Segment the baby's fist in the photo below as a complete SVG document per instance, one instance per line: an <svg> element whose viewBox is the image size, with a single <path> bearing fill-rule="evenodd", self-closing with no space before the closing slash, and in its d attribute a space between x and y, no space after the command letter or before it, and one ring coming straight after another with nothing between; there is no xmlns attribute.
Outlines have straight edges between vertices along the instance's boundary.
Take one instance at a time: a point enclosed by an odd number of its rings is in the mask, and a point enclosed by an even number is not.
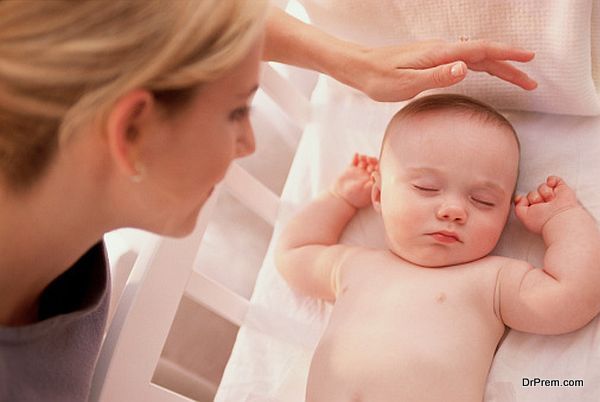
<svg viewBox="0 0 600 402"><path fill-rule="evenodd" d="M549 176L544 183L540 184L536 190L530 191L527 195L515 197L515 213L517 217L525 226L530 231L537 234L541 233L544 226L551 218L571 208L580 207L574 192L561 178L554 176Z"/></svg>
<svg viewBox="0 0 600 402"><path fill-rule="evenodd" d="M378 169L378 162L377 158L369 157L365 155L355 154L350 165L335 182L331 191L335 195L343 199L354 207L358 209L365 207L371 204L371 191L373 183L372 177L372 173Z"/></svg>

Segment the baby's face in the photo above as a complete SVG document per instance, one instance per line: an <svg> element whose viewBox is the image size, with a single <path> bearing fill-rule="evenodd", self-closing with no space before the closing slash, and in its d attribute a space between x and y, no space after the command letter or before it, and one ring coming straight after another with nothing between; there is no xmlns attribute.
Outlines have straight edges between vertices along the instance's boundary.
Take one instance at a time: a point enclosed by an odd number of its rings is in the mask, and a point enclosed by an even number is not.
<svg viewBox="0 0 600 402"><path fill-rule="evenodd" d="M509 129L452 111L425 113L396 124L397 134L389 137L383 152L381 164L381 175L376 182L373 192L374 206L382 214L389 248L392 252L417 265L429 267L440 267L464 263L478 259L490 253L498 241L509 214L513 190L517 179L519 154L517 143Z"/></svg>

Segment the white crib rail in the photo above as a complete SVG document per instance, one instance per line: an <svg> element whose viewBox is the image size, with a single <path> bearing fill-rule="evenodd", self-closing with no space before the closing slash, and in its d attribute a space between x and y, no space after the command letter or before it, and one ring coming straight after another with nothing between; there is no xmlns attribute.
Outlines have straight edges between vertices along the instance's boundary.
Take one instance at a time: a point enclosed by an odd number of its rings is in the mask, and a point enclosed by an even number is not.
<svg viewBox="0 0 600 402"><path fill-rule="evenodd" d="M263 64L261 71L261 87L273 100L291 119L298 127L303 128L310 119L311 109L310 103L300 90L268 64Z"/></svg>
<svg viewBox="0 0 600 402"><path fill-rule="evenodd" d="M130 401L134 402L185 401L190 399L152 383L152 378L180 301L184 293L222 317L240 326L248 309L248 300L219 283L192 269L205 231L215 208L219 194L226 187L240 202L273 226L279 205L279 197L235 162L229 170L223 183L217 187L203 209L193 233L186 238L177 240L153 236L141 251L129 276L111 322L102 348L93 380L90 400L106 402ZM268 65L264 63L261 78L261 86L298 127L303 127L309 118L310 105L306 97Z"/></svg>
<svg viewBox="0 0 600 402"><path fill-rule="evenodd" d="M244 205L266 221L273 227L279 206L279 197L261 182L237 164L233 162L224 180L230 192L235 197Z"/></svg>
<svg viewBox="0 0 600 402"><path fill-rule="evenodd" d="M102 348L94 376L90 400L95 401L150 401L181 400L182 397L151 382L152 377L182 294L183 294L198 248L216 202L216 198L214 193L205 205L194 232L184 239L179 240L157 237L148 242L136 261L120 300Z"/></svg>

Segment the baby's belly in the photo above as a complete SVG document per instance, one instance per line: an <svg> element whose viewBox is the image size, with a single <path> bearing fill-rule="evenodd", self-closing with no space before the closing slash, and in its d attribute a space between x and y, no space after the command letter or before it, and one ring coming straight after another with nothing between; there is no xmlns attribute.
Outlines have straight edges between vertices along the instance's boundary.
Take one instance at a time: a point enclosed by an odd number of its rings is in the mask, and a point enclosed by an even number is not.
<svg viewBox="0 0 600 402"><path fill-rule="evenodd" d="M456 305L441 306L435 305L402 308L392 304L366 307L359 302L335 307L330 323L314 354L308 381L307 401L378 401L413 401L480 402L483 397L485 383L495 348L502 332L499 325L494 326L475 309L460 308Z"/></svg>

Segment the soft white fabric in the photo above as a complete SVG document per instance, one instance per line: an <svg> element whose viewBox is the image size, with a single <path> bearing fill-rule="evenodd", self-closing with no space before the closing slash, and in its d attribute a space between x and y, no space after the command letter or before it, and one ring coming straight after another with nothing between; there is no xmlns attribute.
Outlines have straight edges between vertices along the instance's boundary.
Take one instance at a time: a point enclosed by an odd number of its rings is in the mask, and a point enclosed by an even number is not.
<svg viewBox="0 0 600 402"><path fill-rule="evenodd" d="M468 94L502 109L526 110L560 114L591 115L600 115L600 0L490 0L484 1L460 0L301 0L312 22L326 31L345 39L370 46L399 45L423 40L440 39L454 41L463 36L473 39L495 40L536 51L535 60L521 67L539 82L539 88L533 92L527 92L504 82L481 73L470 73L464 82L451 88L451 92Z"/></svg>
<svg viewBox="0 0 600 402"><path fill-rule="evenodd" d="M321 77L314 94L314 116L301 141L282 196L283 206L275 228L273 239L257 281L247 322L240 331L217 395L216 401L303 401L307 375L312 352L327 321L330 305L298 295L289 289L274 267L272 250L281 230L292 214L328 186L349 162L354 152L377 155L383 131L389 119L402 105L375 103L325 77ZM490 376L485 400L490 402L529 401L600 401L600 323L596 319L583 329L563 336L541 336L510 332L497 353ZM536 186L549 174L561 175L575 190L579 198L597 219L600 214L600 117L564 116L523 112L507 114L519 133L522 144L521 176L517 191L524 192ZM528 233L512 216L496 252L540 264L544 251L543 242L539 237ZM362 210L350 224L342 239L346 243L383 246L383 228L378 216L371 210ZM584 379L584 388L525 388L521 386L523 377L549 379Z"/></svg>

